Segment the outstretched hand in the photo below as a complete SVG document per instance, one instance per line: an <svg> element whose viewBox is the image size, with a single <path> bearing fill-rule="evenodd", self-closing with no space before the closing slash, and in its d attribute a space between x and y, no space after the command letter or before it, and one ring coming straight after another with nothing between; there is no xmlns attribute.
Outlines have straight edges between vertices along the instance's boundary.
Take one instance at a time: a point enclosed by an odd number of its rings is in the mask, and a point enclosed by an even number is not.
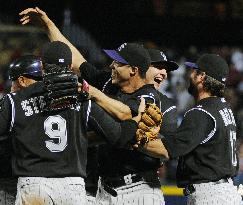
<svg viewBox="0 0 243 205"><path fill-rule="evenodd" d="M29 8L22 11L19 14L21 17L20 21L22 25L28 24L30 23L43 28L47 28L49 22L51 22L51 21L46 14L46 13L37 7L33 8Z"/></svg>

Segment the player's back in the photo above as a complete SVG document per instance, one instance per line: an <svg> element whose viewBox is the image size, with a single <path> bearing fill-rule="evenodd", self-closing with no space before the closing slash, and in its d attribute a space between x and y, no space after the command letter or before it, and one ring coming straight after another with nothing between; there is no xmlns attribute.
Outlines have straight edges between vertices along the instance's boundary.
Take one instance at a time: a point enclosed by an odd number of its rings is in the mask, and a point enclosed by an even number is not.
<svg viewBox="0 0 243 205"><path fill-rule="evenodd" d="M189 183L201 183L205 182L216 181L220 179L229 178L235 175L237 171L237 164L236 133L236 125L232 110L227 103L224 98L211 97L203 99L194 107L185 114L185 118L187 115L191 115L191 122L198 114L203 113L209 118L210 122L200 122L214 125L210 128L208 136L207 134L199 145L188 154L180 157L177 170L178 184L181 187Z"/></svg>
<svg viewBox="0 0 243 205"><path fill-rule="evenodd" d="M13 171L15 175L20 176L58 177L75 176L85 177L87 141L85 135L84 123L82 122L81 109L80 105L73 108L49 112L43 111L43 108L45 104L42 94L42 83L36 83L16 93L8 94L12 108L12 119L11 123L12 129L11 133L13 144Z"/></svg>

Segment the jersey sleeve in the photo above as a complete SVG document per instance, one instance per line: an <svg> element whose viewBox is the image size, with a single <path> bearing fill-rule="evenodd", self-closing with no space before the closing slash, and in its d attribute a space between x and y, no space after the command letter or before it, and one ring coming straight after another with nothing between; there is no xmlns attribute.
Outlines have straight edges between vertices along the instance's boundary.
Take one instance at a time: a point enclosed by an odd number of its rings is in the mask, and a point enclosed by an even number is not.
<svg viewBox="0 0 243 205"><path fill-rule="evenodd" d="M11 106L10 101L9 101L7 96L4 96L2 100L1 98L0 105L0 139L4 139L6 138L6 134L9 132L11 120Z"/></svg>
<svg viewBox="0 0 243 205"><path fill-rule="evenodd" d="M189 111L185 116L181 124L174 135L170 136L166 135L165 136L162 140L163 143L168 152L170 157L173 158L177 158L177 157L185 155L190 152L197 146L205 140L213 129L214 129L215 125L213 118L205 112L195 109L196 110Z"/></svg>
<svg viewBox="0 0 243 205"><path fill-rule="evenodd" d="M167 111L163 113L163 121L161 127L161 132L159 132L163 135L171 135L176 132L177 126L177 111L176 106L171 106L173 107L170 107Z"/></svg>
<svg viewBox="0 0 243 205"><path fill-rule="evenodd" d="M79 69L81 74L81 78L85 79L87 82L93 86L97 87L98 89L102 89L104 85L111 77L111 73L107 71L98 69L93 65L87 62L85 62L81 64Z"/></svg>
<svg viewBox="0 0 243 205"><path fill-rule="evenodd" d="M125 147L129 144L134 141L134 138L137 127L137 123L133 120L119 121L116 120L98 105L94 102L92 102L90 115L89 116L88 127L104 138L106 142L116 146L119 147Z"/></svg>

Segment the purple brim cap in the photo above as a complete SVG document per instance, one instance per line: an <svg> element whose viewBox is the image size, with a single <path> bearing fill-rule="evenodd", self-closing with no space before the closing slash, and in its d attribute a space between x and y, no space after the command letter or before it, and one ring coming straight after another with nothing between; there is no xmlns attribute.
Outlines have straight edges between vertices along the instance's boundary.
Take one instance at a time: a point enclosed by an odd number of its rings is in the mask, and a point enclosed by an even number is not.
<svg viewBox="0 0 243 205"><path fill-rule="evenodd" d="M192 68L197 69L199 68L197 64L192 62L185 62L184 64L188 67Z"/></svg>
<svg viewBox="0 0 243 205"><path fill-rule="evenodd" d="M116 50L103 50L108 56L114 60L124 64L129 64L125 59L120 56Z"/></svg>

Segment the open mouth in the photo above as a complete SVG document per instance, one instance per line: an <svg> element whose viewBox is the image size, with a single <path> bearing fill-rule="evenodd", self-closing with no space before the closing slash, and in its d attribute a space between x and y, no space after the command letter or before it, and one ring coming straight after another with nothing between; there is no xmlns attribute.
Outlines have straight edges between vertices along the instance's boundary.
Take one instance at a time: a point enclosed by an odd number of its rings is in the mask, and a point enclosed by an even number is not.
<svg viewBox="0 0 243 205"><path fill-rule="evenodd" d="M155 77L154 80L156 83L160 84L163 80L165 78L159 77Z"/></svg>

